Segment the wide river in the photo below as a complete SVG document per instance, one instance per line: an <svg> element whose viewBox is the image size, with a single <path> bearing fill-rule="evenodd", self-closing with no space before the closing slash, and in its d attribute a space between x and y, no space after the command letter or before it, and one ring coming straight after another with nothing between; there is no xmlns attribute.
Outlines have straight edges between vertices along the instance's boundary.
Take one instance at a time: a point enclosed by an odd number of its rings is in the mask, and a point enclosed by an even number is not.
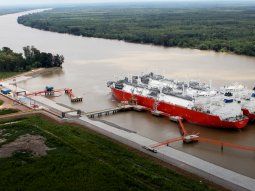
<svg viewBox="0 0 255 191"><path fill-rule="evenodd" d="M42 31L23 26L17 23L17 17L29 12L11 14L0 17L0 47L6 46L11 48L16 51L22 52L22 47L29 45L33 45L40 50L50 52L62 54L65 56L65 62L62 70L57 71L45 74L19 84L19 86L29 90L41 90L47 85L52 85L57 88L72 88L75 93L84 97L84 103L72 104L65 95L55 98L57 102L71 106L86 111L92 111L112 107L116 104L106 86L106 82L125 75L139 74L150 71L162 74L171 78L186 79L199 79L206 82L212 81L214 86L218 86L234 82L240 82L250 87L255 84L255 58L222 53L216 53L212 51L205 51L175 48L167 48L149 45L144 45L122 42L122 41L80 37L64 34ZM186 152L242 174L255 178L255 152L239 151L226 148L222 153L219 147L201 143L193 145L184 145L181 143L173 143L172 147ZM103 119L135 131L139 134L150 138L154 140L161 141L180 136L177 125L164 118L153 117L148 113L129 112L115 115L103 118ZM255 146L255 129L254 124L240 131L234 130L229 130L215 129L185 124L189 132L199 132L201 136L244 145Z"/></svg>

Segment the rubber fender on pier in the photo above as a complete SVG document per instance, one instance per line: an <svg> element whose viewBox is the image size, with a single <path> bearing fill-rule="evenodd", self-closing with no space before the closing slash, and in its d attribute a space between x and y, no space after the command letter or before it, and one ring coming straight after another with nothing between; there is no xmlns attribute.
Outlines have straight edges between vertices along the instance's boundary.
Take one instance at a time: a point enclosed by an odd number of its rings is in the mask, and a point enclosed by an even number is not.
<svg viewBox="0 0 255 191"><path fill-rule="evenodd" d="M83 100L83 98L74 98L70 100L72 101L70 102L82 102Z"/></svg>

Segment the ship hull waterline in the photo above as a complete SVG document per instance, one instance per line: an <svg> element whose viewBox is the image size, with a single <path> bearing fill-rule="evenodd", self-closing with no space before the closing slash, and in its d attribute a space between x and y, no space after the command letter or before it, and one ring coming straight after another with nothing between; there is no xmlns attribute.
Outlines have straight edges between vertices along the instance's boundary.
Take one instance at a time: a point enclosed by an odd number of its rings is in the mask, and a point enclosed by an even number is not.
<svg viewBox="0 0 255 191"><path fill-rule="evenodd" d="M187 122L203 126L205 126L217 128L241 129L245 127L249 121L249 117L245 118L235 121L227 121L221 120L218 116L210 115L209 114L193 110L180 106L167 103L161 101L157 103L157 110L161 112L165 113L170 116L177 116L182 118ZM112 87L111 90L113 95L117 101L129 101L135 98L137 104L145 107L151 110L153 110L155 103L155 99L151 98L152 97L147 97L140 95L133 94Z"/></svg>

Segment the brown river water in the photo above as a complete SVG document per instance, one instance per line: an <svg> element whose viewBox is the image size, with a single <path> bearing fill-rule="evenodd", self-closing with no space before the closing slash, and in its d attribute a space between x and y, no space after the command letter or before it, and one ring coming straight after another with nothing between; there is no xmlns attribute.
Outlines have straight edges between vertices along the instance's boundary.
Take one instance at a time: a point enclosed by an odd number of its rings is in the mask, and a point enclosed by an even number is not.
<svg viewBox="0 0 255 191"><path fill-rule="evenodd" d="M208 83L211 79L214 86L218 86L234 82L240 82L250 87L255 84L255 58L224 53L216 53L212 51L205 51L175 48L167 48L150 45L144 45L122 42L122 41L80 37L64 34L42 31L17 24L17 17L28 12L12 14L0 17L0 47L7 46L20 53L25 45L33 45L40 50L55 53L63 54L66 60L62 70L44 74L19 84L19 86L28 90L39 90L44 89L46 85L52 85L56 88L72 88L76 95L85 97L83 103L71 104L69 99L65 95L54 98L54 101L86 111L92 111L113 107L117 105L106 86L106 82L125 75L139 74L150 71L162 74L168 77L180 79L199 79ZM227 148L222 152L218 146L214 146L203 143L191 145L184 145L178 142L171 145L175 148L191 154L208 161L226 168L240 173L250 177L255 178L255 153L247 151L239 151ZM171 122L167 119L154 117L148 113L128 112L102 118L120 126L134 131L144 136L157 141L161 141L180 136L177 124ZM242 130L231 130L215 129L188 124L184 123L189 132L199 132L200 136L243 145L255 146L255 125L251 124Z"/></svg>

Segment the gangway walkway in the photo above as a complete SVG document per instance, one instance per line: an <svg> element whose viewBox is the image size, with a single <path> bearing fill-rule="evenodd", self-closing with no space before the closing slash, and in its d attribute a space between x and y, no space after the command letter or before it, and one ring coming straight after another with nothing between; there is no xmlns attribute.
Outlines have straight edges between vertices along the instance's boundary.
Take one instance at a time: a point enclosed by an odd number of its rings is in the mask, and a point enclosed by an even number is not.
<svg viewBox="0 0 255 191"><path fill-rule="evenodd" d="M123 106L119 106L115 108L104 109L102 110L90 112L85 113L86 116L90 118L101 117L103 115L107 115L114 114L120 111L130 110L134 108L133 107L132 105L121 105Z"/></svg>

